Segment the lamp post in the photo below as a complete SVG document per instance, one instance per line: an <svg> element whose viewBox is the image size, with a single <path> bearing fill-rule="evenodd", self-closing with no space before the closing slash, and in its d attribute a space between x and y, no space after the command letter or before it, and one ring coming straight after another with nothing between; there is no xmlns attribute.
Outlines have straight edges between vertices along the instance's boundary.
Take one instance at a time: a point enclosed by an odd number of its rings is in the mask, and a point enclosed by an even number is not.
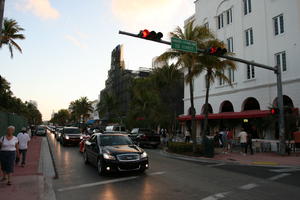
<svg viewBox="0 0 300 200"><path fill-rule="evenodd" d="M4 10L5 0L0 0L0 35L1 37L3 22Z"/></svg>

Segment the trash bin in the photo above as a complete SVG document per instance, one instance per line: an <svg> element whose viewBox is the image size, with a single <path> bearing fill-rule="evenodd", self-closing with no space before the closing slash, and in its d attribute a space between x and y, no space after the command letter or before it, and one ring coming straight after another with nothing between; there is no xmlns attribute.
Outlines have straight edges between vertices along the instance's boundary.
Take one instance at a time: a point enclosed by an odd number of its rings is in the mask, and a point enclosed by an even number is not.
<svg viewBox="0 0 300 200"><path fill-rule="evenodd" d="M203 140L203 153L204 157L208 157L210 158L214 157L214 141L213 139L209 139L209 138L205 136Z"/></svg>

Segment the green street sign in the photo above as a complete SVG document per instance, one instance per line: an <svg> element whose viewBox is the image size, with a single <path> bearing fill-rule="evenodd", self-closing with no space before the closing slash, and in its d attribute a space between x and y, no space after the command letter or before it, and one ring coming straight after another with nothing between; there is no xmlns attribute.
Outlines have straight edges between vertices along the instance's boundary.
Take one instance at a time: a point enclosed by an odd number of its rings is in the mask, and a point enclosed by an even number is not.
<svg viewBox="0 0 300 200"><path fill-rule="evenodd" d="M181 51L183 51L193 53L197 53L197 45L196 41L186 40L181 39L173 37L172 39L171 37L171 48L174 49Z"/></svg>

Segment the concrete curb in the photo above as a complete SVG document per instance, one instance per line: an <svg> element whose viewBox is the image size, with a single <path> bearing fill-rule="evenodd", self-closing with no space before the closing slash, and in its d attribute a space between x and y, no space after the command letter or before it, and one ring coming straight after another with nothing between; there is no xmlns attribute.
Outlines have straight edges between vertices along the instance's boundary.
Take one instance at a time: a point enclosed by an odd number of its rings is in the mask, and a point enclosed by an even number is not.
<svg viewBox="0 0 300 200"><path fill-rule="evenodd" d="M53 164L50 152L50 146L48 145L47 138L43 138L41 145L42 145L41 150L39 165L39 172L43 174L44 175L39 178L40 186L39 190L40 192L39 199L42 200L56 200L56 197L52 184L53 177L55 177L55 173Z"/></svg>
<svg viewBox="0 0 300 200"><path fill-rule="evenodd" d="M182 160L190 161L195 162L205 163L212 164L227 164L243 166L250 166L259 167L278 168L298 168L297 166L281 165L268 165L250 164L244 164L237 162L227 161L221 160L217 160L202 158L190 156L186 156L178 154L168 152L165 150L161 150L160 153L165 156L171 158Z"/></svg>

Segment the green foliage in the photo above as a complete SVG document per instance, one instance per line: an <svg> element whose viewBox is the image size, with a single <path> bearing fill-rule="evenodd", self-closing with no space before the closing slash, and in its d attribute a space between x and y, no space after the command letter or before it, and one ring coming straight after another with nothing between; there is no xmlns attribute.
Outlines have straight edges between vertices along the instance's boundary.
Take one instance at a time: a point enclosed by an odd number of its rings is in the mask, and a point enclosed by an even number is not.
<svg viewBox="0 0 300 200"><path fill-rule="evenodd" d="M71 112L71 119L73 119L73 122L80 122L81 118L83 118L83 121L86 121L87 117L89 117L89 113L93 111L92 102L87 99L89 98L85 97L81 97L81 98L71 102L69 106L69 108Z"/></svg>
<svg viewBox="0 0 300 200"><path fill-rule="evenodd" d="M131 109L127 116L126 122L129 127L139 127L156 128L159 124L161 127L165 127L171 130L174 128L176 121L176 116L180 113L176 113L178 105L178 100L184 97L180 95L183 90L183 74L173 65L167 65L167 64L162 67L153 69L149 77L137 79L133 80L131 91L132 95L131 100Z"/></svg>
<svg viewBox="0 0 300 200"><path fill-rule="evenodd" d="M20 27L16 21L12 19L9 19L5 18L4 20L2 32L0 35L1 36L0 41L0 47L1 49L3 45L7 45L9 49L11 56L12 59L13 57L13 50L14 48L18 50L21 54L22 53L22 49L21 48L15 41L16 40L24 40L25 38L25 36L19 32L23 31L25 30L21 27Z"/></svg>
<svg viewBox="0 0 300 200"><path fill-rule="evenodd" d="M118 102L116 97L112 94L106 91L105 91L101 97L101 99L97 106L97 109L99 113L100 118L105 118L110 122L116 122L118 117Z"/></svg>
<svg viewBox="0 0 300 200"><path fill-rule="evenodd" d="M57 124L61 126L65 126L69 121L71 117L71 115L67 109L62 109L60 110L56 113L55 113L53 117L50 121L51 122L55 124Z"/></svg>
<svg viewBox="0 0 300 200"><path fill-rule="evenodd" d="M189 143L177 142L169 142L168 145L168 150L174 153L189 153L193 152L193 144ZM196 147L196 151L193 153L202 154L203 154L203 145L199 144L197 144Z"/></svg>
<svg viewBox="0 0 300 200"><path fill-rule="evenodd" d="M24 117L30 124L41 124L42 122L42 116L39 110L32 104L27 102L23 102L20 98L15 97L10 89L10 83L4 78L0 76L0 111L2 111L10 113L14 113Z"/></svg>

